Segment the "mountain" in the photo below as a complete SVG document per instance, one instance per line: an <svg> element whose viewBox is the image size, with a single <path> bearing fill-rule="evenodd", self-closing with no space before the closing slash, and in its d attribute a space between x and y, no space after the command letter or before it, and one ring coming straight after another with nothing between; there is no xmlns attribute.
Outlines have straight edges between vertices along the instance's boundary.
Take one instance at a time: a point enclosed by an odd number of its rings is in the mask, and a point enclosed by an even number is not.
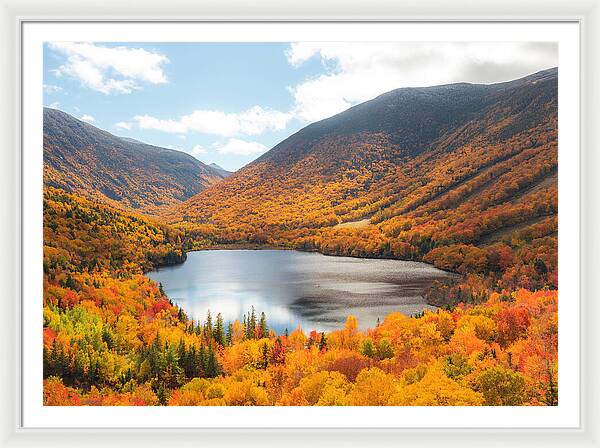
<svg viewBox="0 0 600 448"><path fill-rule="evenodd" d="M204 164L185 153L142 143L133 139L118 137L55 109L44 108L44 185L94 197L108 203L145 212L155 212L159 208L186 200L225 177L222 171Z"/></svg>
<svg viewBox="0 0 600 448"><path fill-rule="evenodd" d="M524 261L514 274L546 282L555 264L557 219L557 69L553 68L513 81L487 85L463 83L421 88L402 88L384 94L325 120L309 125L280 143L251 164L234 173L218 185L166 210L163 215L168 221L198 232L216 243L245 242L277 244L342 255L424 259L446 269L472 272L483 271L498 261L494 250L510 250L512 263L522 255ZM535 259L542 274L530 273ZM529 254L521 253L524 247L533 248ZM478 264L467 269L465 263Z"/></svg>
<svg viewBox="0 0 600 448"><path fill-rule="evenodd" d="M515 81L489 85L478 85L463 83L421 88L403 88L389 92L332 117L310 125L280 143L256 161L272 165L289 167L309 157L317 157L323 172L336 171L335 165L351 156L365 152L365 148L356 148L356 143L352 142L351 148L331 150L330 140L347 141L359 139L366 143L384 138L389 148L382 157L399 161L408 156L414 157L439 144L442 137L447 136L465 126L472 121L479 120L479 128L471 127L465 137L473 137L486 130L483 125L499 120L501 116L511 117L512 124L503 126L502 134L497 136L505 140L540 120L540 109L556 99L557 69L550 69ZM446 150L456 148L465 139L453 138Z"/></svg>
<svg viewBox="0 0 600 448"><path fill-rule="evenodd" d="M226 170L219 165L215 163L210 163L209 166L213 168L219 172L224 176L222 177L227 177L233 173L231 172Z"/></svg>

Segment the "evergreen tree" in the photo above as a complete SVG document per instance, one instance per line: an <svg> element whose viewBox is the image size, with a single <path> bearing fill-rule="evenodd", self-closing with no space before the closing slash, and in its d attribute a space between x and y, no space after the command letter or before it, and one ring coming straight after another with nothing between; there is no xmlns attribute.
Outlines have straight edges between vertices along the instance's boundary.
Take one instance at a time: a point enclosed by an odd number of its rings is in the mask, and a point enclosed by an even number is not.
<svg viewBox="0 0 600 448"><path fill-rule="evenodd" d="M227 329L226 342L229 347L232 343L233 337L233 324L231 323L229 323Z"/></svg>
<svg viewBox="0 0 600 448"><path fill-rule="evenodd" d="M185 372L186 363L187 359L187 353L185 345L183 338L181 338L178 347L177 351L178 363L179 367Z"/></svg>
<svg viewBox="0 0 600 448"><path fill-rule="evenodd" d="M164 383L161 382L157 392L157 396L159 405L165 406L168 405L168 393Z"/></svg>
<svg viewBox="0 0 600 448"><path fill-rule="evenodd" d="M179 383L181 371L179 364L179 359L176 351L173 346L167 343L165 347L164 358L163 377L164 381L169 388L174 388L179 386Z"/></svg>
<svg viewBox="0 0 600 448"><path fill-rule="evenodd" d="M206 349L203 343L202 342L198 355L198 361L197 363L199 376L206 376L207 360L207 356Z"/></svg>
<svg viewBox="0 0 600 448"><path fill-rule="evenodd" d="M95 365L91 359L90 358L88 369L88 376L87 381L90 386L94 384L95 384L96 380L95 371Z"/></svg>
<svg viewBox="0 0 600 448"><path fill-rule="evenodd" d="M113 337L109 327L105 325L102 329L102 340L106 343L109 350L110 350L114 347Z"/></svg>
<svg viewBox="0 0 600 448"><path fill-rule="evenodd" d="M185 363L185 367L184 367L187 378L194 378L198 376L197 357L197 352L195 346L191 344L191 346L187 353Z"/></svg>
<svg viewBox="0 0 600 448"><path fill-rule="evenodd" d="M148 357L147 357L150 367L150 372L152 377L155 377L160 379L162 371L162 364L161 360L162 356L162 343L158 330L156 336L148 352Z"/></svg>
<svg viewBox="0 0 600 448"><path fill-rule="evenodd" d="M259 337L263 338L264 337L268 337L268 328L267 323L266 316L264 312L261 312L261 315L259 323Z"/></svg>
<svg viewBox="0 0 600 448"><path fill-rule="evenodd" d="M243 329L244 339L250 339L249 326L249 315L245 314L244 313L243 324Z"/></svg>
<svg viewBox="0 0 600 448"><path fill-rule="evenodd" d="M257 324L256 320L255 309L253 305L251 308L251 314L250 314L248 326L249 338L253 339L256 335L256 324Z"/></svg>
<svg viewBox="0 0 600 448"><path fill-rule="evenodd" d="M534 267L538 273L542 275L547 274L548 270L547 266L546 265L542 259L536 258L534 262Z"/></svg>
<svg viewBox="0 0 600 448"><path fill-rule="evenodd" d="M50 354L50 364L53 366L52 371L53 375L59 376L64 378L68 372L67 371L67 357L64 351L63 344L55 340L53 341L52 348Z"/></svg>
<svg viewBox="0 0 600 448"><path fill-rule="evenodd" d="M218 313L216 318L216 322L215 327L213 333L214 341L223 346L225 345L225 338L223 320L221 313Z"/></svg>
<svg viewBox="0 0 600 448"><path fill-rule="evenodd" d="M77 382L81 383L85 381L85 367L87 355L81 350L76 350L74 358L74 377Z"/></svg>
<svg viewBox="0 0 600 448"><path fill-rule="evenodd" d="M327 340L324 332L321 333L321 338L319 344L319 350L322 351L326 351L327 349Z"/></svg>
<svg viewBox="0 0 600 448"><path fill-rule="evenodd" d="M67 278L65 282L64 286L69 289L77 290L75 281L71 275L72 274L68 274Z"/></svg>
<svg viewBox="0 0 600 448"><path fill-rule="evenodd" d="M204 336L207 341L210 341L212 338L213 329L211 313L208 309L207 316L207 317L204 328Z"/></svg>
<svg viewBox="0 0 600 448"><path fill-rule="evenodd" d="M214 378L220 374L220 367L217 360L215 352L212 345L208 345L208 351L206 363L206 376L210 378Z"/></svg>

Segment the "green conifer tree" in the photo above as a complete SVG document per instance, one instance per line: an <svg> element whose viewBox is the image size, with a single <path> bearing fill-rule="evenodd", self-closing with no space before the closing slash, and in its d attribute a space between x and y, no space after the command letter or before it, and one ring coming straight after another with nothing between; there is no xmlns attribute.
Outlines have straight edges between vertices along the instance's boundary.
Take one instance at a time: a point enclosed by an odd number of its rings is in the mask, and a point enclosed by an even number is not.
<svg viewBox="0 0 600 448"><path fill-rule="evenodd" d="M264 337L268 337L269 332L267 324L266 316L264 312L261 312L261 315L259 323L259 337L263 338Z"/></svg>
<svg viewBox="0 0 600 448"><path fill-rule="evenodd" d="M225 345L225 339L223 319L221 313L218 313L216 318L216 322L213 333L214 340L220 345L223 346Z"/></svg>
<svg viewBox="0 0 600 448"><path fill-rule="evenodd" d="M207 356L206 349L203 343L202 342L198 355L198 364L197 362L199 376L206 376L207 360Z"/></svg>
<svg viewBox="0 0 600 448"><path fill-rule="evenodd" d="M157 392L157 396L159 405L165 406L168 405L168 392L166 388L164 383L161 382Z"/></svg>
<svg viewBox="0 0 600 448"><path fill-rule="evenodd" d="M218 363L214 349L212 345L208 345L208 351L206 363L206 376L210 378L214 378L220 374L220 367Z"/></svg>
<svg viewBox="0 0 600 448"><path fill-rule="evenodd" d="M232 343L233 335L233 324L231 323L229 323L227 329L226 342L229 347Z"/></svg>
<svg viewBox="0 0 600 448"><path fill-rule="evenodd" d="M208 310L207 314L207 318L205 322L204 331L204 336L207 341L211 341L213 334L213 330L212 319L210 310Z"/></svg>
<svg viewBox="0 0 600 448"><path fill-rule="evenodd" d="M251 313L249 319L249 338L255 338L256 336L256 326L257 324L255 310L254 306L252 306L251 309Z"/></svg>
<svg viewBox="0 0 600 448"><path fill-rule="evenodd" d="M324 332L321 333L321 338L319 344L319 350L322 351L326 351L327 349L327 340Z"/></svg>

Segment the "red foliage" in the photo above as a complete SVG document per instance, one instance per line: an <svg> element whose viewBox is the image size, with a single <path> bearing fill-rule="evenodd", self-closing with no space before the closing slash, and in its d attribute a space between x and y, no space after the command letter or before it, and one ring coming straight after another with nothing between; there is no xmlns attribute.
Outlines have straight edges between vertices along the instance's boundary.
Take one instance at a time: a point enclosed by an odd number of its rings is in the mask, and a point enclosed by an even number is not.
<svg viewBox="0 0 600 448"><path fill-rule="evenodd" d="M349 381L354 381L361 370L370 365L370 362L367 358L353 351L348 350L348 351L340 353L338 357L325 366L323 370L334 371L340 372L347 377Z"/></svg>
<svg viewBox="0 0 600 448"><path fill-rule="evenodd" d="M43 328L43 338L44 344L47 348L51 347L53 342L58 334L55 331L48 327Z"/></svg>
<svg viewBox="0 0 600 448"><path fill-rule="evenodd" d="M43 397L43 403L47 406L77 406L81 405L81 402L79 394L75 389L64 386L60 380L54 379L44 380Z"/></svg>
<svg viewBox="0 0 600 448"><path fill-rule="evenodd" d="M164 310L170 310L172 306L171 305L167 299L163 297L155 302L152 306L152 311L154 316L160 312Z"/></svg>
<svg viewBox="0 0 600 448"><path fill-rule="evenodd" d="M519 307L517 308L508 308L499 312L496 317L498 333L498 339L501 345L507 346L525 334L530 323L529 313L526 308Z"/></svg>

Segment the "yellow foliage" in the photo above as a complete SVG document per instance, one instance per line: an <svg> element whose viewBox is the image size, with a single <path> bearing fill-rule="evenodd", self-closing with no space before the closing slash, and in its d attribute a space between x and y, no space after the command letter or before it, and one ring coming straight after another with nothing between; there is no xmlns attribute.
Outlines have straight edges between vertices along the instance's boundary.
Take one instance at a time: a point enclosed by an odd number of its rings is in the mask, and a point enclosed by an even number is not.
<svg viewBox="0 0 600 448"><path fill-rule="evenodd" d="M391 400L400 384L398 380L391 375L387 374L378 368L374 368L363 369L357 377L354 387L349 396L349 404L356 406L384 406L393 404Z"/></svg>
<svg viewBox="0 0 600 448"><path fill-rule="evenodd" d="M463 386L447 377L439 367L435 366L427 370L424 376L420 381L401 387L391 400L394 405L409 406L477 406L482 405L484 400L482 394L474 391L467 387Z"/></svg>
<svg viewBox="0 0 600 448"><path fill-rule="evenodd" d="M332 406L346 404L346 396L352 385L345 376L338 372L320 371L322 372L316 372L303 378L300 382L299 387L307 401L309 405Z"/></svg>

